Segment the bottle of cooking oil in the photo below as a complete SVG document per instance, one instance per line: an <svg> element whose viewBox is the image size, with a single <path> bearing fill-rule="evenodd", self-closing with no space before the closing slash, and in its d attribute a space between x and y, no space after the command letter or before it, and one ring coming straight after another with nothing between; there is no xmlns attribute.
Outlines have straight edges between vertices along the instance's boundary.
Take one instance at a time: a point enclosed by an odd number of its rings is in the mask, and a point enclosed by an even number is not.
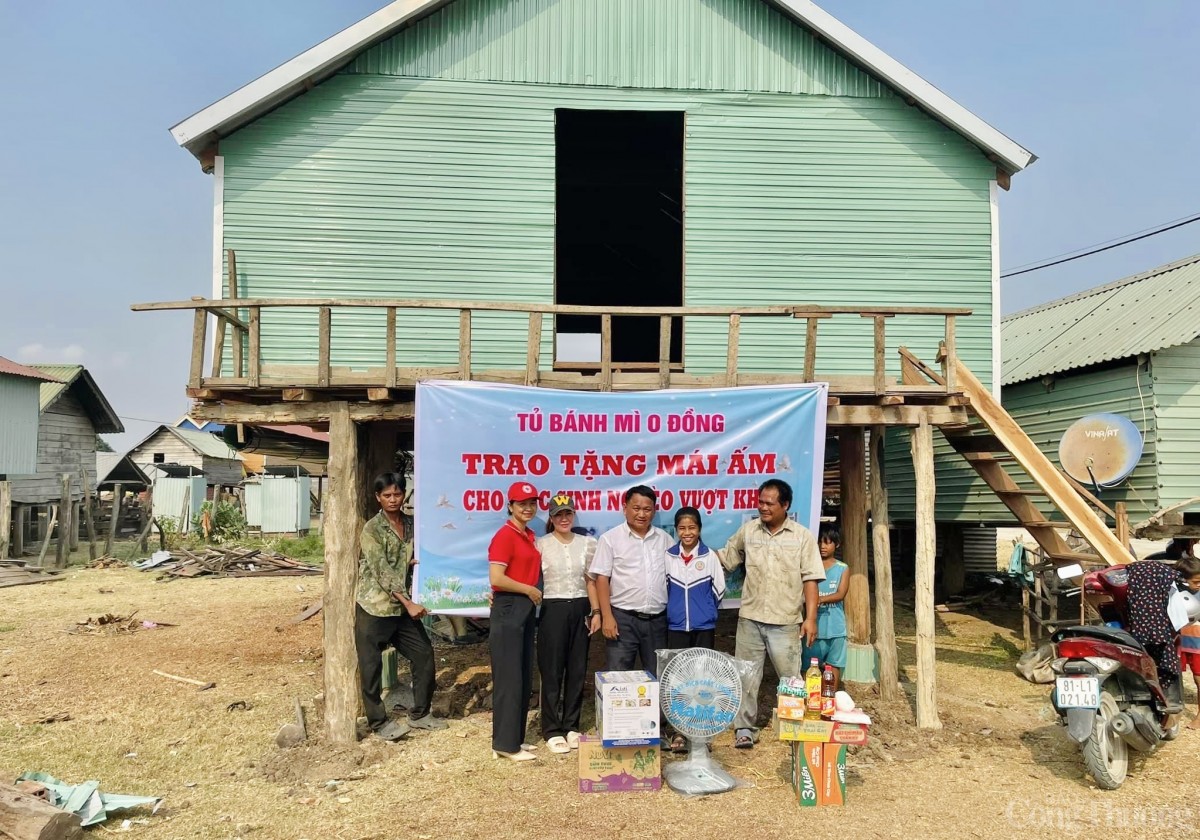
<svg viewBox="0 0 1200 840"><path fill-rule="evenodd" d="M821 693L822 683L822 673L817 658L813 657L810 661L810 665L805 674L806 703L805 708L805 719L814 720L820 720L822 703Z"/></svg>

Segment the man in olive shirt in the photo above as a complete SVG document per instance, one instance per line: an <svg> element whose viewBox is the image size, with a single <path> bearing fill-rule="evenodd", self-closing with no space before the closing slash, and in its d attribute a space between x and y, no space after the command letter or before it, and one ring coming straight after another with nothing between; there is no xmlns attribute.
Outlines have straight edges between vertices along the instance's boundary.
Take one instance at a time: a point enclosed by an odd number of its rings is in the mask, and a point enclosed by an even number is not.
<svg viewBox="0 0 1200 840"><path fill-rule="evenodd" d="M411 729L444 729L445 722L432 716L430 709L435 683L433 648L421 620L427 613L426 608L412 601L409 592L413 559L413 521L402 513L405 479L398 473L384 473L374 480L374 492L381 511L365 524L361 535L359 579L356 597L355 637L363 705L370 727L378 737L391 741L405 737ZM381 695L382 651L390 645L410 662L414 700L407 723L388 719Z"/></svg>
<svg viewBox="0 0 1200 840"><path fill-rule="evenodd" d="M800 674L803 647L815 639L818 602L817 584L825 575L816 540L808 529L788 517L793 491L786 482L771 478L759 487L759 518L745 523L718 554L725 569L731 571L744 563L745 573L735 645L735 657L761 664L767 654L780 678ZM735 720L735 747L745 749L753 748L760 678L747 685L747 699Z"/></svg>

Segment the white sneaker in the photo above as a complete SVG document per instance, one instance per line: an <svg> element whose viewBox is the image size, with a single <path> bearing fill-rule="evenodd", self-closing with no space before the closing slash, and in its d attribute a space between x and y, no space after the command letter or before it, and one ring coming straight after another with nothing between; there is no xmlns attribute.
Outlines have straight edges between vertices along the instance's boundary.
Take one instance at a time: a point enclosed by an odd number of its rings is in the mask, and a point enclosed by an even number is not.
<svg viewBox="0 0 1200 840"><path fill-rule="evenodd" d="M582 736L578 731L569 731L566 737L566 741L570 750L578 750Z"/></svg>
<svg viewBox="0 0 1200 840"><path fill-rule="evenodd" d="M566 739L561 736L554 736L547 740L547 746L550 752L557 754L563 754L571 752Z"/></svg>
<svg viewBox="0 0 1200 840"><path fill-rule="evenodd" d="M515 762L520 762L536 760L537 756L526 750L523 749L515 753L506 753L493 750L492 754L493 758L505 758Z"/></svg>

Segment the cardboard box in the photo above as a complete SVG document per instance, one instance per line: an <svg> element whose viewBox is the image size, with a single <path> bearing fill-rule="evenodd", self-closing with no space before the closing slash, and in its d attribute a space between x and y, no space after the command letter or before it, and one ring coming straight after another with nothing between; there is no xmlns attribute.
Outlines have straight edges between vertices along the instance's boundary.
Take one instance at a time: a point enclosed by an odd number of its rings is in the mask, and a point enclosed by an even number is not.
<svg viewBox="0 0 1200 840"><path fill-rule="evenodd" d="M604 747L649 746L658 747L661 734L659 726L659 684L653 675L645 671L606 671L595 673L597 731Z"/></svg>
<svg viewBox="0 0 1200 840"><path fill-rule="evenodd" d="M846 759L847 748L845 744L839 744L827 743L822 746L822 781L819 797L820 805L845 805Z"/></svg>
<svg viewBox="0 0 1200 840"><path fill-rule="evenodd" d="M661 758L659 745L611 748L605 747L599 738L586 736L581 739L578 751L579 767L578 792L587 793L641 791L656 791L661 789Z"/></svg>
<svg viewBox="0 0 1200 840"><path fill-rule="evenodd" d="M816 742L795 742L791 745L792 765L792 784L796 793L798 804L802 807L812 807L820 804L820 793L822 781L821 769L824 745Z"/></svg>
<svg viewBox="0 0 1200 840"><path fill-rule="evenodd" d="M795 720L779 719L778 724L780 740L789 741L829 743L861 745L867 742L868 728L864 725L821 720Z"/></svg>
<svg viewBox="0 0 1200 840"><path fill-rule="evenodd" d="M800 720L804 718L805 706L806 701L805 698L779 694L777 697L776 715L778 719L796 720Z"/></svg>

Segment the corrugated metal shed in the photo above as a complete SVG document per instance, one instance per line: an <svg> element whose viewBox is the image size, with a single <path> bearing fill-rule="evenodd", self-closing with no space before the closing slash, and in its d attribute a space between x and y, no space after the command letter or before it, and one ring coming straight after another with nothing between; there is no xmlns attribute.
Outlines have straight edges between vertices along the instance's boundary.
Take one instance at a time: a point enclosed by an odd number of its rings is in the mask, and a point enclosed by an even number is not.
<svg viewBox="0 0 1200 840"><path fill-rule="evenodd" d="M1007 385L1045 375L1124 358L1190 342L1200 334L1200 254L1110 284L1008 316L1002 321L1003 383Z"/></svg>
<svg viewBox="0 0 1200 840"><path fill-rule="evenodd" d="M0 475L27 475L37 472L40 378L34 378L24 374L4 371L0 373Z"/></svg>

